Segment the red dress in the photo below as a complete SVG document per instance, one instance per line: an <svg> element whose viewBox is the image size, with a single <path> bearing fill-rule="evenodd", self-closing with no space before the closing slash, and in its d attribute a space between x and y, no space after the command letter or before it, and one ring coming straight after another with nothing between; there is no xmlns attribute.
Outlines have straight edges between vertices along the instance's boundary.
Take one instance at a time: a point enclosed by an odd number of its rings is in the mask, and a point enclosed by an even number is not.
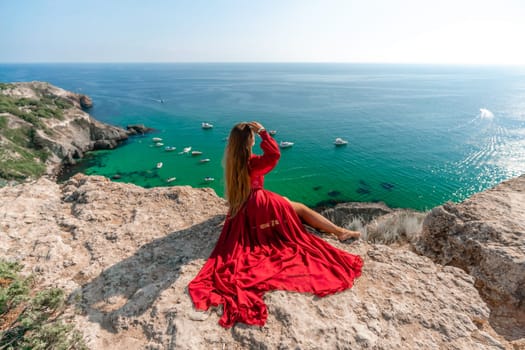
<svg viewBox="0 0 525 350"><path fill-rule="evenodd" d="M279 148L275 140L263 130L260 135L262 139L261 147L265 153L261 156L254 155L250 160L251 194L239 212L233 217L227 217L223 229L216 245L207 261L198 274L189 284L188 290L196 309L206 310L211 306L223 305L223 314L218 324L228 329L238 322L254 325L264 326L267 317L267 308L262 295L269 290L282 290L313 293L319 297L339 292L351 287L355 278L360 276L363 262L360 257L337 249L318 237L307 232L295 211L288 201L278 194L263 189L264 175L274 168L280 156Z"/></svg>

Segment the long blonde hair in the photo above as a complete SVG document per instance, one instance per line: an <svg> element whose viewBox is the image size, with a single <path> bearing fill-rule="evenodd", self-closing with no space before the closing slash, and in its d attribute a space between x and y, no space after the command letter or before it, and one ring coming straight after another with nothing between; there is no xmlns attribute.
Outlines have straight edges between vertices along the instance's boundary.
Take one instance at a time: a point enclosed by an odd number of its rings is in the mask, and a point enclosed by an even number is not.
<svg viewBox="0 0 525 350"><path fill-rule="evenodd" d="M223 160L225 172L225 196L230 208L230 215L235 216L241 207L249 196L251 188L250 184L249 167L249 160L251 156L251 150L254 139L253 133L248 123L243 122L235 125L232 129L229 136L228 141Z"/></svg>

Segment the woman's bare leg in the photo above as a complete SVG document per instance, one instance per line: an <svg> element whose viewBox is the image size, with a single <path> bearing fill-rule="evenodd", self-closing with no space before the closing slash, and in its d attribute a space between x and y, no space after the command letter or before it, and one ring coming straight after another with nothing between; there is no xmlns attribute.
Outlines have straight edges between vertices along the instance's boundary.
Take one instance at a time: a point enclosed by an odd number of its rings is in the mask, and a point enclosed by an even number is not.
<svg viewBox="0 0 525 350"><path fill-rule="evenodd" d="M360 232L356 231L352 231L338 226L333 223L329 220L320 214L309 208L302 203L294 202L285 197L290 203L300 218L307 224L312 227L322 231L334 234L341 241L351 238L360 238Z"/></svg>

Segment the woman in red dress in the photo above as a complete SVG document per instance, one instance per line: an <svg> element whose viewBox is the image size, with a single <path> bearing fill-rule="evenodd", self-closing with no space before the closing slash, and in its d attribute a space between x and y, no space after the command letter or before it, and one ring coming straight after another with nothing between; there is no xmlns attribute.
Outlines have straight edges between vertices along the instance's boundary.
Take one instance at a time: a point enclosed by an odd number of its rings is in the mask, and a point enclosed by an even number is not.
<svg viewBox="0 0 525 350"><path fill-rule="evenodd" d="M229 211L217 243L209 258L196 277L189 283L188 290L196 309L206 310L211 306L223 305L223 314L219 321L220 326L228 328L238 322L262 326L267 318L267 309L263 299L264 293L273 289L312 293L320 297L339 292L351 287L355 278L360 276L363 262L360 257L337 249L318 237L307 232L300 219L317 229L334 234L341 240L359 237L359 232L347 230L337 226L321 215L300 203L293 202L275 193L263 189L264 175L274 168L280 157L280 151L276 142L258 122L236 124L230 133L225 154L225 170L226 196L229 206ZM255 143L255 132L260 136L263 155L252 155L252 148Z"/></svg>

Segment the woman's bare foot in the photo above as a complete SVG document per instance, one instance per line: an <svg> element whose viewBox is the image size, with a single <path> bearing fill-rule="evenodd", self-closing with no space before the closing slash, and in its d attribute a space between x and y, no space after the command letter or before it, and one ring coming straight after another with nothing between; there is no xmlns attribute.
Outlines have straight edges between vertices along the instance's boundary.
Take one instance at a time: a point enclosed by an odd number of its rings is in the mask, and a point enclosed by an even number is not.
<svg viewBox="0 0 525 350"><path fill-rule="evenodd" d="M340 241L344 241L351 238L359 238L361 235L362 234L358 231L354 231L343 228L342 227L339 231L339 232L334 233Z"/></svg>

